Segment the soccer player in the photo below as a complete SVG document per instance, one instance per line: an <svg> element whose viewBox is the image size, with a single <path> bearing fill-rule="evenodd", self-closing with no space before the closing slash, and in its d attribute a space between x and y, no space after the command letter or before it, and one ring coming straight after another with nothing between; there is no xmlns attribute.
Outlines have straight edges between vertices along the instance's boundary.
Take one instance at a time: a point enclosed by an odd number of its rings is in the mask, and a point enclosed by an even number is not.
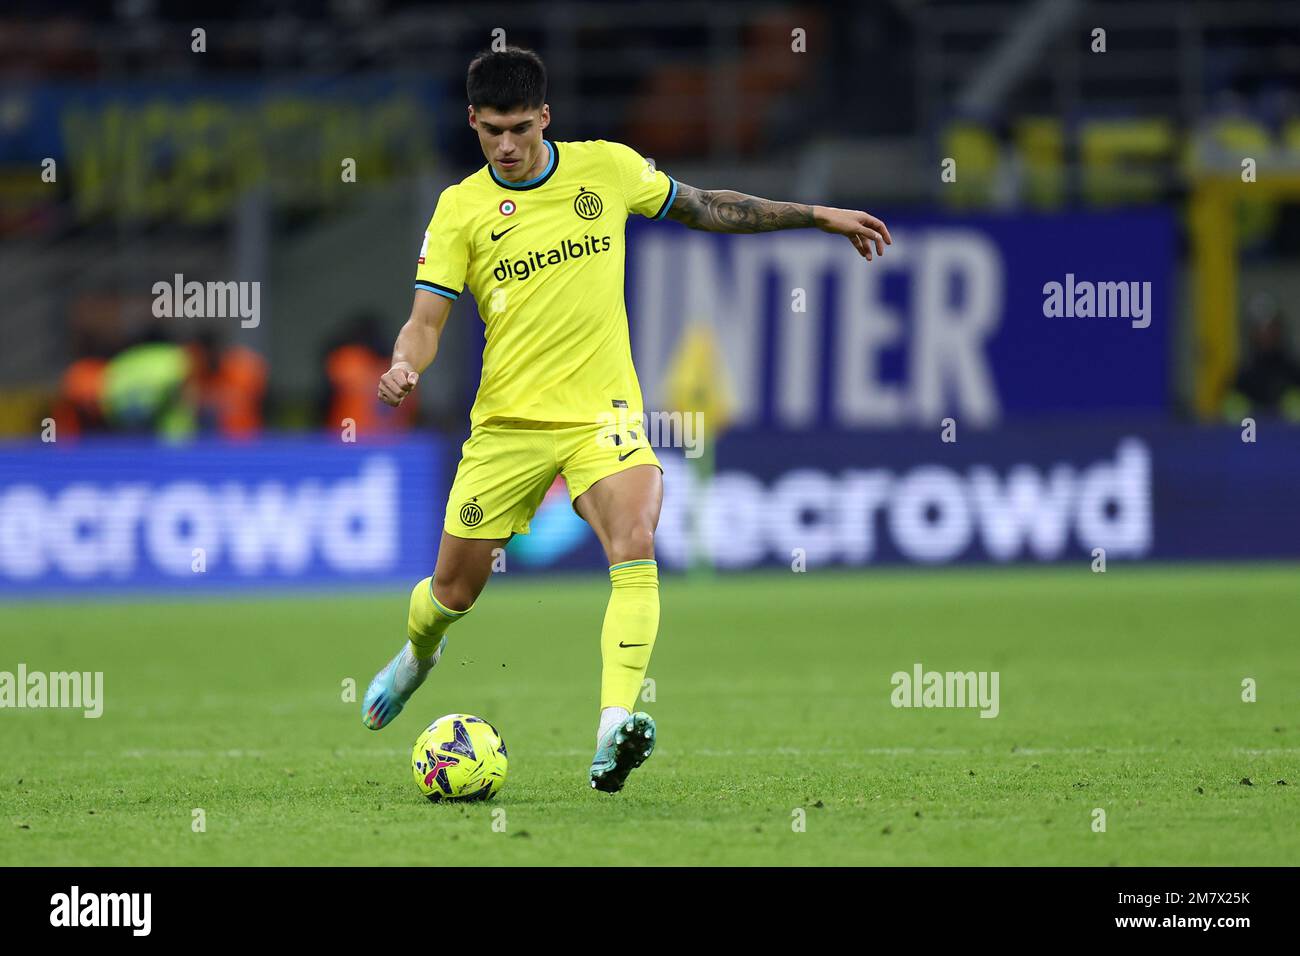
<svg viewBox="0 0 1300 956"><path fill-rule="evenodd" d="M468 117L488 164L441 193L419 254L412 311L396 340L391 368L379 381L379 398L393 406L405 400L435 357L450 307L468 283L486 327L481 381L471 415L471 428L449 496L435 570L412 590L405 644L369 686L362 705L363 723L375 731L392 722L444 653L448 628L469 613L489 578L495 551L523 532L558 473L564 476L573 507L593 528L608 559L612 588L601 632L602 673L596 752L589 771L592 788L614 793L654 749L655 721L646 713L632 712L655 643L659 620L658 575L653 543L662 500L662 470L644 431L641 389L633 366L624 301L625 225L628 215L673 219L691 228L736 234L812 227L845 236L868 261L892 241L884 223L865 212L766 200L726 190L701 190L676 181L625 145L607 141L553 142L543 135L550 121L544 64L531 50L509 48L477 55L467 70Z"/></svg>

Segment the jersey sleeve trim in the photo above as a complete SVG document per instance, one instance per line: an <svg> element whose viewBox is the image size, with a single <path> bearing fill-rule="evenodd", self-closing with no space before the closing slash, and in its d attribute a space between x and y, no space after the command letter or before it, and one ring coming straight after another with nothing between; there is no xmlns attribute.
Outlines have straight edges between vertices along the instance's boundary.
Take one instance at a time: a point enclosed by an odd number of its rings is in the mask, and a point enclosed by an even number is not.
<svg viewBox="0 0 1300 956"><path fill-rule="evenodd" d="M418 280L413 284L417 290L421 289L438 294L453 300L458 299L460 293L449 288L426 280Z"/></svg>
<svg viewBox="0 0 1300 956"><path fill-rule="evenodd" d="M671 187L665 200L659 211L651 218L654 220L662 220L670 209L677 193L678 185L675 179L669 175L665 173L670 182Z"/></svg>

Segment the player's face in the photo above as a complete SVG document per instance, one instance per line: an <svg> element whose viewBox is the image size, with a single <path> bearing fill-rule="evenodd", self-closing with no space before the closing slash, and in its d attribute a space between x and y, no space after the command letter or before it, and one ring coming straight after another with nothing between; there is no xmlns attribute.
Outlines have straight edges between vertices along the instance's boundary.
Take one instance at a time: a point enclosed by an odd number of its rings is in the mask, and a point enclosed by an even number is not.
<svg viewBox="0 0 1300 956"><path fill-rule="evenodd" d="M549 106L544 103L540 109L524 109L502 112L486 107L478 111L469 106L469 124L477 132L485 158L501 178L511 182L523 181L538 174L547 157L547 152L542 139L544 130L549 124Z"/></svg>

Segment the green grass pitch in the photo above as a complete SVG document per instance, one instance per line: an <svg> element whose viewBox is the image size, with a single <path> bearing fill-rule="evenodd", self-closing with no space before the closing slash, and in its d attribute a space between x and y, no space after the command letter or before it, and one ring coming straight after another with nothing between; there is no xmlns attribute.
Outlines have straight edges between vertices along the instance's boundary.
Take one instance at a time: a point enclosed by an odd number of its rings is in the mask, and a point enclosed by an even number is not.
<svg viewBox="0 0 1300 956"><path fill-rule="evenodd" d="M105 712L98 720L65 710L0 710L0 861L8 865L211 864L857 864L1280 865L1300 859L1300 579L1296 566L1136 567L1114 563L1103 576L1078 567L782 573L695 580L664 578L662 627L652 666L659 748L616 797L587 788L599 679L598 636L608 588L600 574L544 580L497 576L470 617L455 627L446 657L397 722L377 734L361 727L358 703L342 701L344 679L354 678L358 694L399 645L407 592L184 601L24 602L0 607L0 671L104 671ZM435 716L460 711L481 714L499 726L510 748L510 777L497 801L466 806L429 804L415 792L408 760L415 736ZM999 671L1000 715L983 720L975 710L893 708L890 676L918 662L935 671ZM1256 680L1258 701L1242 702L1242 680ZM193 832L194 809L205 812L206 832ZM1097 807L1106 811L1105 833L1092 829Z"/></svg>

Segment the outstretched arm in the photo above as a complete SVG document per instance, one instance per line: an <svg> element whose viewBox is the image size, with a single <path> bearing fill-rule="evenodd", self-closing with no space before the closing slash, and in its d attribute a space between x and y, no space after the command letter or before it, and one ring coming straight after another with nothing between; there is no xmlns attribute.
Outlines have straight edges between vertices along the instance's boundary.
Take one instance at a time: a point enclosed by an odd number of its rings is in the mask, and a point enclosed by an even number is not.
<svg viewBox="0 0 1300 956"><path fill-rule="evenodd" d="M823 231L848 236L860 254L869 260L873 258L872 243L876 255L883 255L884 246L893 243L885 223L867 212L768 200L728 190L703 190L679 182L678 192L666 216L694 229L730 233L752 233L815 227Z"/></svg>

